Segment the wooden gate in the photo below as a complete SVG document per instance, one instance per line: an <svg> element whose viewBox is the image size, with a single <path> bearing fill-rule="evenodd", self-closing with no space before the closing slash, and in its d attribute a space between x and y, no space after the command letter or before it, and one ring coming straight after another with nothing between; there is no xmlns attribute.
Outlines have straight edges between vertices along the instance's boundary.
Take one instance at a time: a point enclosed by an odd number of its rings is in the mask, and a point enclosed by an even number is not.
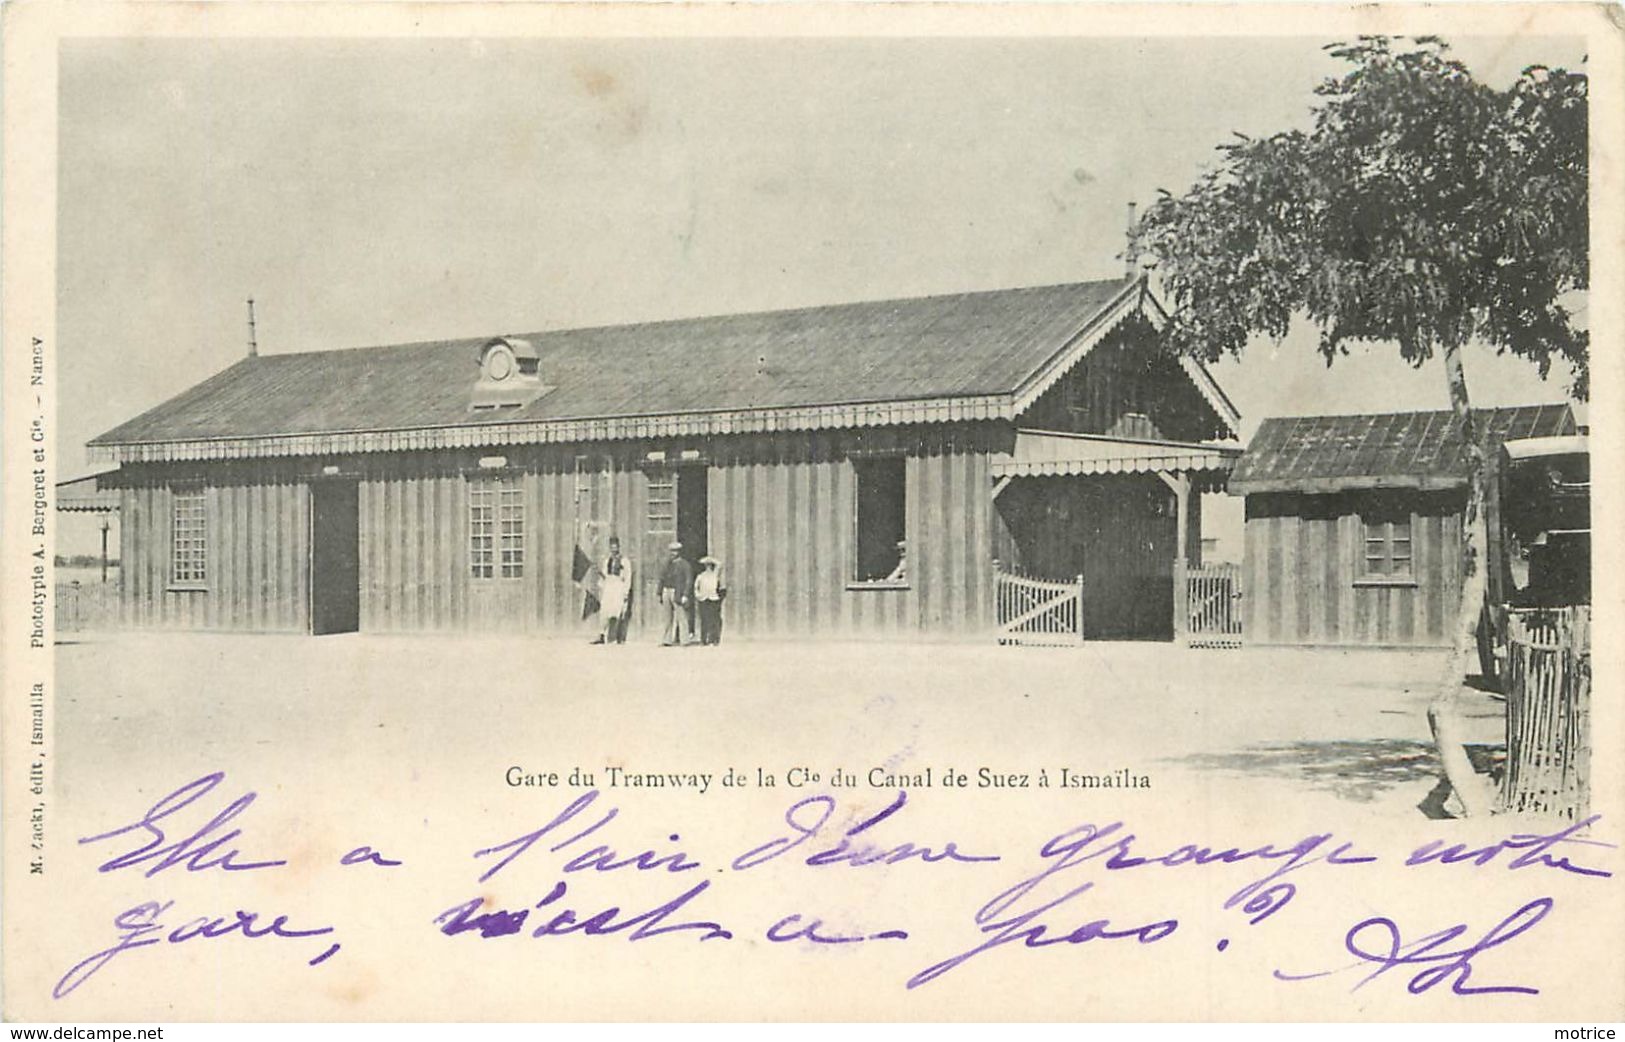
<svg viewBox="0 0 1625 1042"><path fill-rule="evenodd" d="M999 640L1001 644L1038 645L1073 645L1081 643L1084 633L1082 576L1070 581L1045 580L1002 570L995 565L995 584Z"/></svg>
<svg viewBox="0 0 1625 1042"><path fill-rule="evenodd" d="M1180 635L1189 647L1240 647L1242 642L1242 587L1240 566L1220 564L1206 567L1184 569L1185 578L1184 603L1180 611Z"/></svg>
<svg viewBox="0 0 1625 1042"><path fill-rule="evenodd" d="M1591 740L1589 724L1591 673L1588 607L1569 608L1509 612L1507 620L1506 725L1507 758L1500 793L1500 810L1578 821L1588 815Z"/></svg>

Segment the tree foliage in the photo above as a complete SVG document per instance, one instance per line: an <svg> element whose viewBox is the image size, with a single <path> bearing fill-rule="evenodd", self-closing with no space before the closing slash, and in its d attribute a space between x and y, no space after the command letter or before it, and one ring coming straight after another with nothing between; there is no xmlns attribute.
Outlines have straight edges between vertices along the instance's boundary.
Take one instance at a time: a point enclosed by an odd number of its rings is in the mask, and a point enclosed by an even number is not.
<svg viewBox="0 0 1625 1042"><path fill-rule="evenodd" d="M1304 313L1321 329L1320 350L1329 364L1352 341L1390 341L1412 365L1476 339L1529 359L1546 375L1554 357L1573 366L1575 394L1586 394L1588 334L1575 326L1564 295L1588 287L1587 80L1585 73L1531 66L1505 91L1479 83L1438 38L1422 37L1398 45L1387 37L1365 37L1327 49L1351 68L1317 87L1311 131L1289 130L1264 139L1242 138L1220 147L1221 161L1180 197L1163 192L1136 227L1130 251L1152 259L1174 313L1169 332L1171 348L1209 360L1240 351L1254 333L1284 336L1294 315Z"/></svg>

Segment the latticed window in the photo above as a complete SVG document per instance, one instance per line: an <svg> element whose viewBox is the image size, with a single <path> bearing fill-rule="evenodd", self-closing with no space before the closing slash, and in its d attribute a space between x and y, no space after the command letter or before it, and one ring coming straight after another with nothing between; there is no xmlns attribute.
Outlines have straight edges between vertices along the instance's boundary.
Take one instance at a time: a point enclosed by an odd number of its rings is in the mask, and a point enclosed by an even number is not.
<svg viewBox="0 0 1625 1042"><path fill-rule="evenodd" d="M520 488L505 485L499 491L498 500L499 550L499 570L502 578L521 578L524 573L525 545L525 526L524 507Z"/></svg>
<svg viewBox="0 0 1625 1042"><path fill-rule="evenodd" d="M674 536L676 529L676 476L671 470L650 472L648 483L647 508L647 529L653 535L664 537Z"/></svg>
<svg viewBox="0 0 1625 1042"><path fill-rule="evenodd" d="M1411 523L1408 516L1380 519L1367 518L1364 522L1365 533L1363 571L1366 576L1389 577L1412 577L1412 554Z"/></svg>
<svg viewBox="0 0 1625 1042"><path fill-rule="evenodd" d="M574 499L577 504L588 503L589 509L596 494L595 482L596 472L590 456L579 454L574 457Z"/></svg>
<svg viewBox="0 0 1625 1042"><path fill-rule="evenodd" d="M516 483L507 481L487 481L471 485L469 491L470 517L470 565L472 577L478 579L505 578L523 578L525 558L525 521L522 489Z"/></svg>
<svg viewBox="0 0 1625 1042"><path fill-rule="evenodd" d="M205 492L201 489L174 491L173 498L171 579L174 585L201 586L206 585L208 576L207 525Z"/></svg>

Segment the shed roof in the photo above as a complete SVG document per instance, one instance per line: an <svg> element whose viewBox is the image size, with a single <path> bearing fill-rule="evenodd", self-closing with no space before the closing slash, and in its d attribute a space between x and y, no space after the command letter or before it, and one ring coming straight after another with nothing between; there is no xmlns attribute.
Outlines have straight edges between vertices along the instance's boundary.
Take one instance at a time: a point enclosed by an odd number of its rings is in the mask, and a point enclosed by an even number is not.
<svg viewBox="0 0 1625 1042"><path fill-rule="evenodd" d="M120 507L120 495L116 488L101 487L100 480L114 472L108 471L59 482L56 486L56 510L64 512L89 512L106 513L117 512Z"/></svg>
<svg viewBox="0 0 1625 1042"><path fill-rule="evenodd" d="M479 350L491 337L247 358L151 410L93 439L91 445L125 460L307 453L785 429L1012 416L1102 335L1131 314L1147 314L1145 280L1114 280L616 326L519 334L536 347L547 393L521 408L476 412L469 409ZM1217 392L1204 371L1190 373L1211 401Z"/></svg>
<svg viewBox="0 0 1625 1042"><path fill-rule="evenodd" d="M1262 492L1328 492L1376 488L1446 489L1465 486L1468 477L1461 422L1452 411L1441 411L1332 416L1270 418L1263 421L1231 475L1227 488L1235 495ZM1473 410L1484 444L1490 446L1511 439L1569 434L1576 430L1572 410L1566 403Z"/></svg>

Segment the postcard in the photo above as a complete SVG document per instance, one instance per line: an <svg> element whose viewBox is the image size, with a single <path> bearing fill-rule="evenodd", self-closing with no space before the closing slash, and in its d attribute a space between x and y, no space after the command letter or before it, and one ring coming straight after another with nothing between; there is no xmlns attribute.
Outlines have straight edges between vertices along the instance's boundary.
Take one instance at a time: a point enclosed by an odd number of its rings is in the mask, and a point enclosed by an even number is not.
<svg viewBox="0 0 1625 1042"><path fill-rule="evenodd" d="M4 1017L26 1022L789 1021L1618 1021L1625 1018L1625 717L1620 669L1621 373L1621 30L1600 6L76 4L23 0L4 9Z"/></svg>

